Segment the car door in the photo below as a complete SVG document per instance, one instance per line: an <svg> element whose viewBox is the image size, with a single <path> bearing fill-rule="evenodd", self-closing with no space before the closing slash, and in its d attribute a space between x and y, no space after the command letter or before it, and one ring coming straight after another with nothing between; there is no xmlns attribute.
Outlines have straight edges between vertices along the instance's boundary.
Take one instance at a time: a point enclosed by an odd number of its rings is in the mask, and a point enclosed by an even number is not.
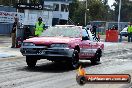
<svg viewBox="0 0 132 88"><path fill-rule="evenodd" d="M92 47L91 49L91 43L90 38L87 31L84 29L82 31L82 40L80 44L80 54L79 55L80 59L83 58L85 59L91 57L91 51Z"/></svg>
<svg viewBox="0 0 132 88"><path fill-rule="evenodd" d="M91 44L91 53L93 57L96 52L99 46L98 42L99 42L97 38L97 37L94 36L90 31L90 30L87 31L90 38Z"/></svg>

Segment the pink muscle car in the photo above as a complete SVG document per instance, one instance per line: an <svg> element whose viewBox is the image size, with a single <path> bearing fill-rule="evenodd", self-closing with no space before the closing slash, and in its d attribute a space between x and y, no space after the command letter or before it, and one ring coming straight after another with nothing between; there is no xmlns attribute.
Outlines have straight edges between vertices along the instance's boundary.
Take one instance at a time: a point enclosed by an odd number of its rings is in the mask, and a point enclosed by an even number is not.
<svg viewBox="0 0 132 88"><path fill-rule="evenodd" d="M89 60L94 64L98 63L100 60L101 55L102 57L102 52L104 48L104 44L101 42L94 39L90 31L77 26L57 26L53 27L50 27L44 31L40 37L38 37L30 38L24 41L20 49L22 55L26 56L26 61L28 66L31 67L35 67L37 60L44 59L46 59L55 62L64 61L70 64L71 67L75 69L76 68L79 66L79 60Z"/></svg>

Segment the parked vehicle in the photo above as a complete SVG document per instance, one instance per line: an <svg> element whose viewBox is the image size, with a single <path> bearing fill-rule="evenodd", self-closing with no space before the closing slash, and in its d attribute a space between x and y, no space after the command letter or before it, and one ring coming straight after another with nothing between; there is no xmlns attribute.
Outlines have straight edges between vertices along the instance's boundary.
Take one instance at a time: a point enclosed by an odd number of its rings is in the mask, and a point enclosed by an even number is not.
<svg viewBox="0 0 132 88"><path fill-rule="evenodd" d="M128 35L128 30L127 32L128 27L125 27L120 33L121 36L123 36L127 37Z"/></svg>
<svg viewBox="0 0 132 88"><path fill-rule="evenodd" d="M26 61L28 66L30 67L34 67L36 64L37 60L44 59L51 60L49 61L57 62L64 61L70 64L71 67L75 69L76 68L79 66L79 60L91 60L92 63L95 64L99 62L100 60L101 55L102 57L102 52L104 48L104 44L103 43L98 41L94 39L90 32L91 31L88 31L79 26L68 26L64 25L66 26L61 26L49 27L45 32L44 31L40 37L37 37L31 38L24 40L24 41L20 49L22 55L26 56Z"/></svg>

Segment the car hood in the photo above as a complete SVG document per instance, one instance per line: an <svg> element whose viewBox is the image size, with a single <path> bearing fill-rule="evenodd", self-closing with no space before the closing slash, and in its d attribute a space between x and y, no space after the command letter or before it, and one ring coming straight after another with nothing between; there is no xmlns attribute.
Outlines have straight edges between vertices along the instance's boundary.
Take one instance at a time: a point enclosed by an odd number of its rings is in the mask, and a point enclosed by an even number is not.
<svg viewBox="0 0 132 88"><path fill-rule="evenodd" d="M81 38L76 38L62 37L33 37L35 38L30 38L25 40L24 42L31 42L35 44L46 44L59 43L68 43L68 44L72 42L75 42L81 40Z"/></svg>

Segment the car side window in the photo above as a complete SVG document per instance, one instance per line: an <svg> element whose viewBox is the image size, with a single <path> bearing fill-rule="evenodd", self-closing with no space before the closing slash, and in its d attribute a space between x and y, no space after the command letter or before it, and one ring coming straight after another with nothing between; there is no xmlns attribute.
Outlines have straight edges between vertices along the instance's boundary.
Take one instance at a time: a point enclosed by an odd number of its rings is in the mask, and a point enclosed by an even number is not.
<svg viewBox="0 0 132 88"><path fill-rule="evenodd" d="M89 36L87 31L84 29L83 28L82 35L82 40L89 40Z"/></svg>

